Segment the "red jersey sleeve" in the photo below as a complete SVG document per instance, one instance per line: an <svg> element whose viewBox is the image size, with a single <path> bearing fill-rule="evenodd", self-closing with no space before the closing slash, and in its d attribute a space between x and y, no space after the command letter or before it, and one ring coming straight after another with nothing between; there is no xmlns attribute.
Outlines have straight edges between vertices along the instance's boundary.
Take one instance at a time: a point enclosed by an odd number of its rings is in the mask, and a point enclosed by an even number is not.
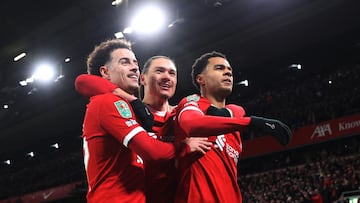
<svg viewBox="0 0 360 203"><path fill-rule="evenodd" d="M174 144L166 143L155 139L142 128L136 121L136 119L130 105L124 100L110 93L103 95L93 97L91 103L96 106L99 110L97 113L99 119L98 119L102 127L106 132L114 137L125 146L129 148L144 159L147 160L169 160L174 158L177 152ZM186 146L183 145L178 147L178 153L186 149Z"/></svg>
<svg viewBox="0 0 360 203"><path fill-rule="evenodd" d="M189 136L201 136L222 134L229 133L242 130L248 126L250 122L250 117L233 117L231 118L227 117L209 116L204 114L207 108L211 105L209 101L205 98L197 95L191 95L181 100L178 106L177 121L181 129Z"/></svg>
<svg viewBox="0 0 360 203"><path fill-rule="evenodd" d="M95 75L85 74L83 74L78 76L75 80L75 88L77 92L86 97L91 97L91 96L113 92L117 87L116 85L105 79Z"/></svg>

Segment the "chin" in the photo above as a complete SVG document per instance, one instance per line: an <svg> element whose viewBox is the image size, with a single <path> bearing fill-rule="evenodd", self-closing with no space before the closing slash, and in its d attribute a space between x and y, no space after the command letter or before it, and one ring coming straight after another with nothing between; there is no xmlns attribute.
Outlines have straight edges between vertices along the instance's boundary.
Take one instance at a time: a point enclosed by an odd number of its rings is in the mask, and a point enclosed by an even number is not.
<svg viewBox="0 0 360 203"><path fill-rule="evenodd" d="M139 86L130 86L128 89L133 93L138 93L139 89Z"/></svg>

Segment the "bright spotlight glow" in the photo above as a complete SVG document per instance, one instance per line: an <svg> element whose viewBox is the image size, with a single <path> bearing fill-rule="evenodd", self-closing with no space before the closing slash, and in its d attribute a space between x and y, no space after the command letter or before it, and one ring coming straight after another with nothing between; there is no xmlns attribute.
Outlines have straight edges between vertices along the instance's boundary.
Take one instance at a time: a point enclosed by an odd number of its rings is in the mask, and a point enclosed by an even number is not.
<svg viewBox="0 0 360 203"><path fill-rule="evenodd" d="M131 34L133 31L134 30L130 27L126 27L123 31L124 34Z"/></svg>
<svg viewBox="0 0 360 203"><path fill-rule="evenodd" d="M165 17L164 12L162 9L154 7L155 6L148 6L150 7L146 7L137 14L131 24L131 26L136 32L147 33L152 33L158 31L163 27L164 27L164 20L165 22L164 15Z"/></svg>
<svg viewBox="0 0 360 203"><path fill-rule="evenodd" d="M17 61L18 61L26 56L26 53L24 52L20 54L15 57L14 58L15 63Z"/></svg>
<svg viewBox="0 0 360 203"><path fill-rule="evenodd" d="M4 163L8 165L12 164L11 163L11 161L9 160L5 160Z"/></svg>
<svg viewBox="0 0 360 203"><path fill-rule="evenodd" d="M69 57L65 58L64 62L65 61L67 63L71 61L71 60Z"/></svg>
<svg viewBox="0 0 360 203"><path fill-rule="evenodd" d="M8 109L10 107L6 104L4 104L3 107L4 109Z"/></svg>
<svg viewBox="0 0 360 203"><path fill-rule="evenodd" d="M28 78L25 80L26 84L31 83L35 82L34 81L34 77L29 77L31 78Z"/></svg>
<svg viewBox="0 0 360 203"><path fill-rule="evenodd" d="M329 79L328 84L332 84L332 81L330 80Z"/></svg>
<svg viewBox="0 0 360 203"><path fill-rule="evenodd" d="M51 80L54 76L54 71L52 67L50 65L44 64L45 65L40 65L37 69L34 75L33 76L34 79L36 80L47 81Z"/></svg>

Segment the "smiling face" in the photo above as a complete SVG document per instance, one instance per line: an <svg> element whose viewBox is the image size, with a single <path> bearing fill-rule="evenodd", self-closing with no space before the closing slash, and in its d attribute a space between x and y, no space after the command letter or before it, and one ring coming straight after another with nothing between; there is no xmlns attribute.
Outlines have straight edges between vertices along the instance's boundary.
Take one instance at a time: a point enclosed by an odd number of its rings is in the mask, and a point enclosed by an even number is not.
<svg viewBox="0 0 360 203"><path fill-rule="evenodd" d="M111 59L105 65L100 68L101 75L105 78L109 80L113 83L117 85L122 89L127 92L131 94L138 90L139 86L139 74L140 76L139 70L138 63L134 54L131 50L122 48L114 50L111 54Z"/></svg>
<svg viewBox="0 0 360 203"><path fill-rule="evenodd" d="M197 81L200 85L201 89L207 94L218 95L222 95L220 96L225 97L227 96L231 93L233 85L233 78L232 69L229 63L225 58L219 57L213 57L208 59L208 63L206 67L203 72L198 75L197 76Z"/></svg>
<svg viewBox="0 0 360 203"><path fill-rule="evenodd" d="M152 60L150 65L148 69L145 73L141 75L141 82L144 86L144 95L150 95L153 97L157 97L163 99L167 99L171 98L174 94L176 89L177 79L177 71L175 65L171 59L165 58L157 58Z"/></svg>

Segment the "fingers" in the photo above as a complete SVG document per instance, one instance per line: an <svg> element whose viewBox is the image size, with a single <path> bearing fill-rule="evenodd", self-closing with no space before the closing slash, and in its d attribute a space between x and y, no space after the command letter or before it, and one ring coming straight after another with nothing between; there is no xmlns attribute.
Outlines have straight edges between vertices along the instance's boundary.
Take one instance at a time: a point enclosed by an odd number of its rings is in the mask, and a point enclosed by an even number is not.
<svg viewBox="0 0 360 203"><path fill-rule="evenodd" d="M202 154L204 154L208 151L211 150L212 144L213 143L209 142L207 137L191 137L186 139L187 144L190 146L190 151L193 152L198 152Z"/></svg>

